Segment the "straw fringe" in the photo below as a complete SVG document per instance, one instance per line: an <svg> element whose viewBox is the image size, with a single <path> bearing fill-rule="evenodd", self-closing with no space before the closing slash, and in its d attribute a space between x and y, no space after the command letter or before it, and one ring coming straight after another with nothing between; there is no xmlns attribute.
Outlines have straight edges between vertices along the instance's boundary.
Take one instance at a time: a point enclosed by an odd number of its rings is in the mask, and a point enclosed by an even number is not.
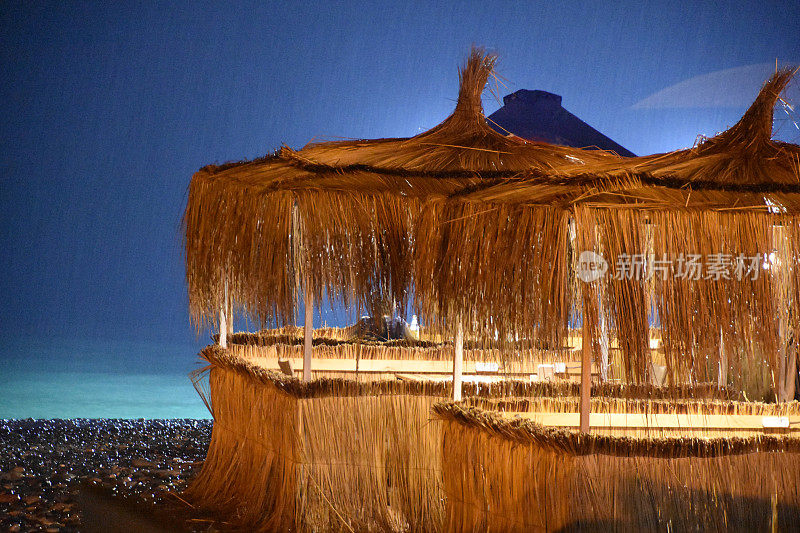
<svg viewBox="0 0 800 533"><path fill-rule="evenodd" d="M251 530L277 531L289 528L300 531L329 530L442 531L453 521L453 509L445 509L445 499L455 502L453 489L442 489L441 467L448 464L442 442L457 444L455 429L443 436L438 418L431 420L431 408L441 418L480 423L483 434L487 430L512 440L511 451L534 440L549 448L536 458L537 469L545 469L519 483L517 503L529 497L530 490L545 490L536 497L561 498L562 481L549 488L549 480L561 480L572 470L565 456L596 453L628 454L631 449L647 449L651 455L750 453L756 441L758 449L780 449L776 440L731 439L715 441L652 439L638 448L634 439L589 438L519 422L509 422L473 409L435 403L453 394L446 384L392 381L363 383L328 378L307 383L264 370L229 351L211 345L200 354L210 365L210 403L215 422L208 455L200 473L185 495L194 505L214 511ZM593 410L627 410L631 412L696 411L781 415L800 412L797 404L764 405L711 401L728 393L712 386L662 388L605 384L594 386L594 395L616 395L616 398L594 398ZM484 408L562 412L577 406L578 385L510 382L487 386L464 386L465 403ZM525 456L495 466L517 477L532 456ZM460 510L465 520L477 519L484 507ZM551 515L547 524L558 524L562 519ZM677 397L696 398L676 402Z"/></svg>
<svg viewBox="0 0 800 533"><path fill-rule="evenodd" d="M438 398L421 394L402 394L402 389L386 390L383 394L298 396L285 394L285 390L249 379L232 370L214 366L210 376L215 423L209 453L202 470L187 491L186 497L196 505L223 515L230 521L252 530L265 531L283 531L288 528L299 531L343 530L374 531L441 530L443 507L438 483L439 443L438 424L429 420L430 405Z"/></svg>
<svg viewBox="0 0 800 533"><path fill-rule="evenodd" d="M484 531L585 529L625 530L700 530L711 529L735 531L763 530L771 525L778 529L794 527L791 521L800 505L797 481L800 477L800 439L765 436L742 439L696 439L678 438L656 439L630 439L577 434L542 427L525 421L501 419L497 415L450 404L437 404L433 410L443 421L442 475L447 501L448 531Z"/></svg>

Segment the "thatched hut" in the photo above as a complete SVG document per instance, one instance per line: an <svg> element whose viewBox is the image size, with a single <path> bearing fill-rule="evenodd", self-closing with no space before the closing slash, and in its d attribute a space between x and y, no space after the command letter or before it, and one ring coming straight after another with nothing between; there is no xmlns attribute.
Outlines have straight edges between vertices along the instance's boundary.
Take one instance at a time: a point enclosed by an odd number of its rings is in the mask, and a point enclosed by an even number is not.
<svg viewBox="0 0 800 533"><path fill-rule="evenodd" d="M654 374L651 325L660 324L664 374L672 390L698 395L697 383L717 381L723 396L727 383L743 384L752 369L766 370L778 399L790 397L796 371L793 343L800 321L790 308L798 300L800 245L800 147L771 140L772 107L792 73L780 71L765 85L752 107L735 127L688 150L628 159L613 153L528 142L493 131L482 114L481 96L495 59L475 50L463 70L456 110L442 124L413 138L313 143L298 151L286 148L259 160L203 168L192 178L185 217L187 276L191 314L199 329L220 320L220 346L203 352L211 364L210 403L216 422L208 461L189 495L202 504L236 512L268 530L287 524L307 530L332 520L346 528L440 529L445 514L440 476L439 423L429 421L429 406L444 397L541 396L541 385L501 383L485 389L461 384L465 340L512 352L520 347L559 352L566 346L577 314L582 328L580 429L589 431L590 395L592 360L601 370L607 366L609 347L617 344L624 382L648 384ZM452 383L409 382L392 384L316 381L302 385L260 368L256 359L227 347L233 312L244 312L265 322L294 323L301 294L305 297L303 380L312 380L311 302L324 300L369 308L379 301L412 306L426 323L453 340ZM679 276L677 269L714 259L714 272ZM579 275L589 261L601 270Z"/></svg>

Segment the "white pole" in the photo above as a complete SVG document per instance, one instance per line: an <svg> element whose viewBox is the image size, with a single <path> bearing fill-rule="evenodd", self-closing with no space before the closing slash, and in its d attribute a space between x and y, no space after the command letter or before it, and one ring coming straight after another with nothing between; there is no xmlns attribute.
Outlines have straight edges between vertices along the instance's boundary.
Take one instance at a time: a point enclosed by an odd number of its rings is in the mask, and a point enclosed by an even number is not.
<svg viewBox="0 0 800 533"><path fill-rule="evenodd" d="M227 348L227 334L228 330L227 323L227 314L224 306L221 306L219 313L219 346L224 349Z"/></svg>
<svg viewBox="0 0 800 533"><path fill-rule="evenodd" d="M461 401L462 397L462 384L463 362L463 327L459 318L457 325L454 346L453 375L453 401Z"/></svg>
<svg viewBox="0 0 800 533"><path fill-rule="evenodd" d="M313 325L313 296L310 285L310 281L307 276L304 289L305 303L304 345L303 366L303 382L309 382L312 378L311 369L312 347Z"/></svg>
<svg viewBox="0 0 800 533"><path fill-rule="evenodd" d="M606 312L601 309L601 321L600 326L601 326L600 349L601 358L600 379L604 382L608 380L609 360L609 338L607 326Z"/></svg>
<svg viewBox="0 0 800 533"><path fill-rule="evenodd" d="M227 280L225 286L223 302L219 312L219 346L224 349L226 349L228 344L227 342L228 332L228 322L227 309L228 307Z"/></svg>
<svg viewBox="0 0 800 533"><path fill-rule="evenodd" d="M226 318L226 322L228 330L228 336L233 335L234 331L233 308L232 298L229 295L227 291L227 282L226 284L226 311L227 315Z"/></svg>

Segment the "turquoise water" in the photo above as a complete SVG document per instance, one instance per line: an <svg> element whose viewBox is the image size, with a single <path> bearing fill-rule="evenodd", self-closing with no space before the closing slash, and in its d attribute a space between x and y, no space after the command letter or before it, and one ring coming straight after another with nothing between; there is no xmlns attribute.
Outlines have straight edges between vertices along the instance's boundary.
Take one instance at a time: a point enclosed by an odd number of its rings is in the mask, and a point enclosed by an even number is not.
<svg viewBox="0 0 800 533"><path fill-rule="evenodd" d="M202 367L196 355L201 345L134 342L70 340L15 340L0 347L0 418L211 418L209 413L188 377L190 371Z"/></svg>

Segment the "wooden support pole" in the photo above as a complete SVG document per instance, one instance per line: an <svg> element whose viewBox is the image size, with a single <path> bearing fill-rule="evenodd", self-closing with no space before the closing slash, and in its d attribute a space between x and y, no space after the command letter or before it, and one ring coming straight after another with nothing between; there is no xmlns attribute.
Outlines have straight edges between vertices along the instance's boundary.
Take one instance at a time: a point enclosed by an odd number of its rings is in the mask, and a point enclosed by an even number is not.
<svg viewBox="0 0 800 533"><path fill-rule="evenodd" d="M776 386L776 398L778 402L783 402L787 401L786 394L786 384L789 373L787 362L787 346L786 325L784 319L783 312L779 317L779 341L778 364L778 378Z"/></svg>
<svg viewBox="0 0 800 533"><path fill-rule="evenodd" d="M227 348L227 338L228 334L227 317L225 306L221 306L219 313L219 346L224 349Z"/></svg>
<svg viewBox="0 0 800 533"><path fill-rule="evenodd" d="M233 304L232 299L229 295L227 288L227 282L226 285L226 314L227 332L229 337L234 333L233 312Z"/></svg>
<svg viewBox="0 0 800 533"><path fill-rule="evenodd" d="M462 397L462 384L463 362L463 327L459 318L457 326L454 343L453 377L453 401L461 401Z"/></svg>
<svg viewBox="0 0 800 533"><path fill-rule="evenodd" d="M219 312L219 346L224 349L228 346L227 340L230 326L229 323L228 309L229 311L227 282L226 280L224 291L223 302Z"/></svg>
<svg viewBox="0 0 800 533"><path fill-rule="evenodd" d="M590 407L591 385L591 357L592 353L591 346L591 337L589 329L590 325L584 310L582 333L582 347L581 370L580 401L580 431L584 433L589 433L590 425Z"/></svg>
<svg viewBox="0 0 800 533"><path fill-rule="evenodd" d="M313 326L313 294L310 285L309 278L307 277L304 289L305 303L304 343L303 370L303 382L309 382L312 378L311 370L312 350Z"/></svg>
<svg viewBox="0 0 800 533"><path fill-rule="evenodd" d="M725 388L727 384L728 363L727 354L724 343L724 335L723 330L720 331L719 348L719 375L718 384L719 388Z"/></svg>
<svg viewBox="0 0 800 533"><path fill-rule="evenodd" d="M788 358L787 367L787 377L785 383L785 395L786 401L793 401L796 393L796 382L798 374L797 363L797 354L796 347L792 346L790 354Z"/></svg>
<svg viewBox="0 0 800 533"><path fill-rule="evenodd" d="M606 312L601 308L601 320L600 327L601 325L600 348L601 361L600 372L600 379L603 383L608 380L609 360L609 338L607 325Z"/></svg>

